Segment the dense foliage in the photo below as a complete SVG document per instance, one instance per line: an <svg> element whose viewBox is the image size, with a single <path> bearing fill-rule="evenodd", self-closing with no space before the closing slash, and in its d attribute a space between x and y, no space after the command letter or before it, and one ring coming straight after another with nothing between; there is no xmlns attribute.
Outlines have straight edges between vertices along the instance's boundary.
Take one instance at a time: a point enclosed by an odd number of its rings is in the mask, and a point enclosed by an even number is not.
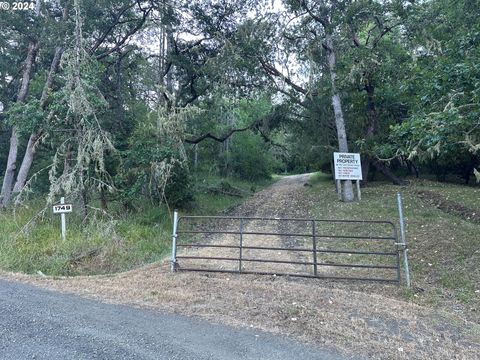
<svg viewBox="0 0 480 360"><path fill-rule="evenodd" d="M36 1L37 9L19 12L1 11L0 20L3 35L0 41L0 177L3 181L1 207L35 192L52 201L64 194L79 200L86 211L89 201L99 198L106 209L108 200L120 199L127 208L140 196L177 206L192 202L195 174L222 174L252 180L269 177L272 172L331 170L331 153L339 148L338 116L343 115L350 150L363 153L365 180L371 179L375 168L398 182L391 169L434 174L442 181L452 174L468 182L480 167L480 52L479 1L433 0L418 2L404 0L360 1L233 1L106 0Z"/></svg>

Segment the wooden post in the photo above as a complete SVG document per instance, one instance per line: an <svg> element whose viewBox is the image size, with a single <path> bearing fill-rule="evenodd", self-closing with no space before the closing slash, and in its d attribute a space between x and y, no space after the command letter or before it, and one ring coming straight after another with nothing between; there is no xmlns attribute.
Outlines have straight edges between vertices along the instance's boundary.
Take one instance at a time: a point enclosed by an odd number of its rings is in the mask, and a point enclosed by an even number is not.
<svg viewBox="0 0 480 360"><path fill-rule="evenodd" d="M356 183L357 190L358 200L361 201L361 193L360 184L360 180L357 180Z"/></svg>
<svg viewBox="0 0 480 360"><path fill-rule="evenodd" d="M341 180L337 180L337 191L338 199L341 200L342 200L342 187Z"/></svg>

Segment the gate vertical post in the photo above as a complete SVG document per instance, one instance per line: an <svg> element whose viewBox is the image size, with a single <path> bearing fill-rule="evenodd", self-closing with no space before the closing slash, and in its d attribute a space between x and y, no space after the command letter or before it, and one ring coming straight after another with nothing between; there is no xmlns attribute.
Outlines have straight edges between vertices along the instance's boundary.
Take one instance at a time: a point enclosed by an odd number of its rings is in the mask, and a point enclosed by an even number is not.
<svg viewBox="0 0 480 360"><path fill-rule="evenodd" d="M403 214L402 199L400 193L397 193L397 202L400 221L400 230L403 249L404 265L406 280L407 287L410 288L411 286L410 274L409 269L407 253L407 246L405 233L404 220Z"/></svg>
<svg viewBox="0 0 480 360"><path fill-rule="evenodd" d="M176 270L177 261L176 257L177 247L177 234L178 214L176 210L174 212L173 223L172 244L171 268L171 272L175 272Z"/></svg>
<svg viewBox="0 0 480 360"><path fill-rule="evenodd" d="M243 219L240 219L240 237L239 260L239 272L242 273L242 261L243 243Z"/></svg>
<svg viewBox="0 0 480 360"><path fill-rule="evenodd" d="M316 233L315 220L312 220L312 240L313 252L314 270L314 276L317 276L318 272L317 271L317 254L316 237Z"/></svg>
<svg viewBox="0 0 480 360"><path fill-rule="evenodd" d="M400 284L401 283L400 260L400 255L398 249L398 235L397 231L396 226L392 224L393 232L393 236L395 244L396 252L396 264L397 268L396 271L397 279L397 283Z"/></svg>

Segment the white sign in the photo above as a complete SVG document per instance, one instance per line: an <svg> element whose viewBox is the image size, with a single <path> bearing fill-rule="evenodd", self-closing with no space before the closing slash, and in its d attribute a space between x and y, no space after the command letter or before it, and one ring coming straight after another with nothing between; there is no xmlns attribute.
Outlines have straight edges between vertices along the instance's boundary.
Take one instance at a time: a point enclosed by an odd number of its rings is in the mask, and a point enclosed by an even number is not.
<svg viewBox="0 0 480 360"><path fill-rule="evenodd" d="M334 152L334 157L335 179L338 180L362 180L362 173L361 162L359 153L342 153Z"/></svg>
<svg viewBox="0 0 480 360"><path fill-rule="evenodd" d="M72 204L56 204L58 205L53 205L53 213L56 214L69 213L73 211L73 208Z"/></svg>

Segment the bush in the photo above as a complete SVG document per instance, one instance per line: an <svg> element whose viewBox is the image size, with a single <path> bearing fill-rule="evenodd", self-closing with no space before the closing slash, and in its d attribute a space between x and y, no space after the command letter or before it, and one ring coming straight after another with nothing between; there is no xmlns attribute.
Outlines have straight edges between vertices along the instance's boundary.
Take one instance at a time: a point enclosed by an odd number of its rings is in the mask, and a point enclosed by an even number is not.
<svg viewBox="0 0 480 360"><path fill-rule="evenodd" d="M231 160L231 168L234 174L242 179L254 181L257 180L270 178L272 172L275 168L280 166L277 160L269 153L268 148L264 141L257 135L249 133L243 133L233 137L231 151L229 155Z"/></svg>
<svg viewBox="0 0 480 360"><path fill-rule="evenodd" d="M166 200L170 206L181 206L188 202L192 199L191 181L187 165L183 158L182 151L175 139L158 131L156 123L148 118L138 125L129 140L129 149L123 152L124 160L122 170L117 177L118 182L123 191L125 203L129 203L141 196L147 197L158 204Z"/></svg>

